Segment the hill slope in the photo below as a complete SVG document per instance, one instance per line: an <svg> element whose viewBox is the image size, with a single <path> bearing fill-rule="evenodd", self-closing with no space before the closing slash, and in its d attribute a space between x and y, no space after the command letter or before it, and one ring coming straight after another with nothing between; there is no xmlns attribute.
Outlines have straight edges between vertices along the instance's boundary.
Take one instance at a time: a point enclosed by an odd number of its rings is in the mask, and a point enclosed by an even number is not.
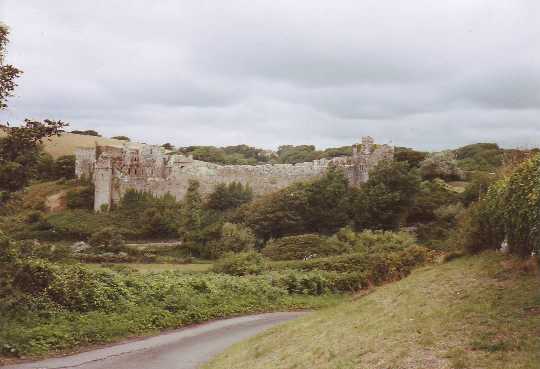
<svg viewBox="0 0 540 369"><path fill-rule="evenodd" d="M223 369L244 368L248 369L308 368L312 369L379 368L505 368L524 368L537 369L540 362L540 278L536 275L526 275L515 268L516 261L493 253L463 258L442 265L427 267L415 272L408 278L379 288L367 296L318 312L294 322L271 330L244 343L238 344L207 365L204 369Z"/></svg>
<svg viewBox="0 0 540 369"><path fill-rule="evenodd" d="M122 146L126 141L94 136L69 133L64 133L60 136L56 136L43 140L44 150L56 159L57 158L64 155L74 155L76 147L92 147L96 146L96 142L99 145ZM0 137L5 136L7 133L0 129Z"/></svg>

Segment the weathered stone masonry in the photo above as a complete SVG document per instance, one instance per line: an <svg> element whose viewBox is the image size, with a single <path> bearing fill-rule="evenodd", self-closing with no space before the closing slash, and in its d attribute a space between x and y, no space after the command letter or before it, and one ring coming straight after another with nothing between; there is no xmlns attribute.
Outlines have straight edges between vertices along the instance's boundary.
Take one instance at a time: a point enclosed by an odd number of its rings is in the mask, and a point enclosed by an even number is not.
<svg viewBox="0 0 540 369"><path fill-rule="evenodd" d="M220 183L229 183L235 181L250 185L255 194L263 194L278 190L296 182L309 180L323 175L332 164L343 169L351 185L355 186L368 180L369 170L382 160L392 160L394 151L392 146L385 145L375 146L372 137L363 137L361 145L353 145L353 155L349 157L339 157L295 164L235 165L222 165L196 160L189 156L167 153L162 147L142 144L128 143L121 147L111 146L98 146L94 148L81 148L76 150L76 174L79 178L84 177L93 179L95 186L95 210L99 211L105 205L109 207L118 201L129 188L161 195L169 193L180 199L184 197L190 178L199 181L201 193L208 194Z"/></svg>

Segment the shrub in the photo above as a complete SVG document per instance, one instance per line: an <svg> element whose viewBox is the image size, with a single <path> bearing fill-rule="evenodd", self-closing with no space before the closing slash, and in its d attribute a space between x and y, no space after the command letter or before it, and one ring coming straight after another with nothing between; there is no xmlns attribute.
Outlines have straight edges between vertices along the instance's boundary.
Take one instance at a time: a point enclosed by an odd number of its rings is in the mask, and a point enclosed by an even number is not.
<svg viewBox="0 0 540 369"><path fill-rule="evenodd" d="M244 252L235 254L231 253L226 254L214 264L213 269L214 272L228 274L230 275L241 276L259 274L264 270L266 262L263 256L259 253L252 251L248 252Z"/></svg>
<svg viewBox="0 0 540 369"><path fill-rule="evenodd" d="M370 173L369 179L361 188L353 192L352 201L352 208L351 212L355 228L359 230L364 229L395 229L399 228L400 223L404 220L414 203L420 187L420 178L415 170L411 170L406 162L391 162L383 161L378 164Z"/></svg>
<svg viewBox="0 0 540 369"><path fill-rule="evenodd" d="M284 237L274 240L270 240L262 251L263 255L273 260L287 260L302 259L310 257L319 257L340 254L349 251L346 245L336 240L331 240L316 234L305 234L301 235Z"/></svg>
<svg viewBox="0 0 540 369"><path fill-rule="evenodd" d="M285 270L283 271L270 273L269 276L271 278L272 284L288 291L288 293L295 294L318 295L330 292L337 292L335 284L338 273L320 271L300 272L296 270Z"/></svg>
<svg viewBox="0 0 540 369"><path fill-rule="evenodd" d="M446 180L459 180L463 178L464 174L458 166L455 153L451 151L445 151L432 154L420 163L420 172L423 178L429 180L440 178Z"/></svg>
<svg viewBox="0 0 540 369"><path fill-rule="evenodd" d="M451 241L455 248L464 250L473 253L488 249L498 249L505 237L504 226L504 220L502 217L502 204L498 203L502 200L496 188L492 187L486 196L482 201L473 204L463 213L458 222L458 228Z"/></svg>
<svg viewBox="0 0 540 369"><path fill-rule="evenodd" d="M228 222L223 224L221 231L221 236L218 240L214 242L214 246L211 254L214 257L218 257L228 252L245 252L253 249L256 242L255 234L247 227L239 224L229 223Z"/></svg>
<svg viewBox="0 0 540 369"><path fill-rule="evenodd" d="M44 217L43 212L39 211L30 211L26 216L25 222L29 224L33 224L44 221Z"/></svg>
<svg viewBox="0 0 540 369"><path fill-rule="evenodd" d="M103 229L92 234L88 241L90 245L95 247L96 250L108 252L118 252L123 250L125 245L122 235L114 227L108 227Z"/></svg>
<svg viewBox="0 0 540 369"><path fill-rule="evenodd" d="M426 248L419 246L411 246L400 251L368 254L364 253L356 253L323 258L314 259L303 261L289 261L272 263L269 267L273 270L296 269L294 270L308 271L319 270L343 273L357 273L365 277L365 283L378 283L399 278L408 274L414 266L418 265L428 260L430 253Z"/></svg>
<svg viewBox="0 0 540 369"><path fill-rule="evenodd" d="M94 187L91 183L91 185L86 186L71 190L67 192L66 197L67 207L70 209L87 209L91 210L94 206Z"/></svg>
<svg viewBox="0 0 540 369"><path fill-rule="evenodd" d="M537 155L521 164L510 177L506 183L503 218L510 251L523 257L529 256L534 251L540 254L540 155ZM495 222L499 219L500 209L493 209L493 216Z"/></svg>
<svg viewBox="0 0 540 369"><path fill-rule="evenodd" d="M253 192L249 185L244 185L239 182L232 182L227 184L222 183L217 185L214 191L209 196L206 205L209 208L222 211L238 207L245 203L247 203L251 201L253 197Z"/></svg>
<svg viewBox="0 0 540 369"><path fill-rule="evenodd" d="M402 231L377 231L367 230L356 234L352 241L356 252L365 252L370 253L399 251L403 250L411 246L416 244L416 239L414 235L408 232Z"/></svg>

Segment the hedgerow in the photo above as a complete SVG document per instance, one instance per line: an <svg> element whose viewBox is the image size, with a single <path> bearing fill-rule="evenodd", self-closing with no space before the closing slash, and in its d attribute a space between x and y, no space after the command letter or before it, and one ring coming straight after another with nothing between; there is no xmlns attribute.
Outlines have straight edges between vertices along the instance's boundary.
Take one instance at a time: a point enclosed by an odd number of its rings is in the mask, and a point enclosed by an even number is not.
<svg viewBox="0 0 540 369"><path fill-rule="evenodd" d="M314 306L320 300L296 299L284 288L265 276L252 276L242 277L211 273L188 274L179 272L166 272L146 274L91 270L79 264L61 264L38 258L30 254L22 256L21 245L0 234L0 327L0 356L15 356L36 355L86 344L106 342L129 335L136 335L232 315Z"/></svg>
<svg viewBox="0 0 540 369"><path fill-rule="evenodd" d="M535 251L540 253L540 155L536 155L518 166L511 175L492 184L486 194L476 203L470 207L460 223L457 239L457 244L471 252L477 252L484 249L499 248L502 242L507 239L510 252L525 257Z"/></svg>

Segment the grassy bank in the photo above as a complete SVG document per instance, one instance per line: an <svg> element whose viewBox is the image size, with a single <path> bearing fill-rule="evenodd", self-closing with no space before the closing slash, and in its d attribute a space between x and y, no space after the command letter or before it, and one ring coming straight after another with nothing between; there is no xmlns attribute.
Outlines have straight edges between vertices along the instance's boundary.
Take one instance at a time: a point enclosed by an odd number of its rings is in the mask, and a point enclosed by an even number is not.
<svg viewBox="0 0 540 369"><path fill-rule="evenodd" d="M498 369L537 368L540 361L540 279L538 275L526 274L516 267L516 261L494 253L488 253L477 256L458 259L446 264L419 269L406 279L380 287L368 295L270 330L250 340L235 346L204 367L206 369L223 369L244 368L248 369L308 368L312 369L379 368L481 368Z"/></svg>

